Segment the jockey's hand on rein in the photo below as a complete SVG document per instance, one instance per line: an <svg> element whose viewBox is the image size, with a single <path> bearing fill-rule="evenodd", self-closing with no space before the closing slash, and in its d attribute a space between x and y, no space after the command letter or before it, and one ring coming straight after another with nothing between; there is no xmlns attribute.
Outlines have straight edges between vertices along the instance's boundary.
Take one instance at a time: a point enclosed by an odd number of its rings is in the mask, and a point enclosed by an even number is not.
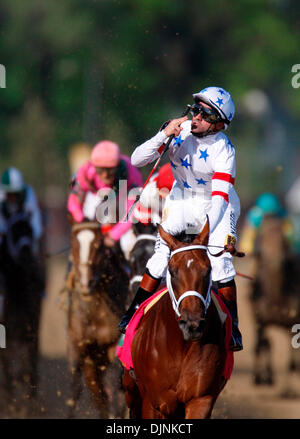
<svg viewBox="0 0 300 439"><path fill-rule="evenodd" d="M235 247L236 239L233 235L229 234L227 234L225 240L224 246L224 250L225 252L229 252L231 255L239 257L244 257L245 255L246 254L242 252L238 252Z"/></svg>

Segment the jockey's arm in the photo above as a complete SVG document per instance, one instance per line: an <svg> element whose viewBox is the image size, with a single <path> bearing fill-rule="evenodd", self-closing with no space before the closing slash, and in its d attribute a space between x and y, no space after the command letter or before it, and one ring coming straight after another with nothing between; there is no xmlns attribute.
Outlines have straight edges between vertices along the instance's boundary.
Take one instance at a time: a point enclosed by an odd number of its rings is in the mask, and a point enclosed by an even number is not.
<svg viewBox="0 0 300 439"><path fill-rule="evenodd" d="M75 221L78 223L82 222L84 218L83 209L83 205L85 197L86 192L88 191L90 186L86 176L89 168L89 163L85 163L85 164L81 166L77 172L74 183L72 187L72 190L68 198L67 206L68 210L71 214Z"/></svg>
<svg viewBox="0 0 300 439"><path fill-rule="evenodd" d="M165 143L168 138L164 131L159 132L153 137L142 144L135 149L131 156L131 162L133 166L141 167L146 165L152 162L158 158L163 149Z"/></svg>
<svg viewBox="0 0 300 439"><path fill-rule="evenodd" d="M209 223L210 233L212 233L223 217L224 214L227 208L228 202L226 202L223 196L216 195L218 196L212 196L212 204L210 209L208 213Z"/></svg>
<svg viewBox="0 0 300 439"><path fill-rule="evenodd" d="M214 173L212 177L212 202L211 207L208 213L210 230L210 234L214 231L216 227L221 221L229 203L229 194L230 188L234 185L235 177L235 153L234 148L229 145L222 139L216 149L216 153L214 159Z"/></svg>
<svg viewBox="0 0 300 439"><path fill-rule="evenodd" d="M137 192L136 188L141 187L143 184L142 176L139 170L132 166L128 157L122 156L125 162L127 167L128 179L127 183L128 185L128 190L129 194L120 194L120 202L122 203L124 199L124 205L126 213L129 211L136 198ZM119 241L123 234L125 234L131 227L132 221L131 223L132 215L127 222L123 221L122 219L109 231L108 235L116 241Z"/></svg>

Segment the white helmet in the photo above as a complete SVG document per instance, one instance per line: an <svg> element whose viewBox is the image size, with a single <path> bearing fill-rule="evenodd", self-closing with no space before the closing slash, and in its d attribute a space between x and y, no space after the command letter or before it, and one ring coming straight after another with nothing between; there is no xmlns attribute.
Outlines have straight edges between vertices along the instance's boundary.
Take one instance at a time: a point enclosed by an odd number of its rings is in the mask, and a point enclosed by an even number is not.
<svg viewBox="0 0 300 439"><path fill-rule="evenodd" d="M1 177L1 185L4 191L13 193L14 192L21 192L24 188L25 186L22 174L19 170L13 167L10 167L4 171Z"/></svg>
<svg viewBox="0 0 300 439"><path fill-rule="evenodd" d="M202 101L216 109L219 114L220 114L221 118L225 123L225 130L233 119L235 112L235 106L232 98L229 92L220 87L208 87L193 95L195 102Z"/></svg>

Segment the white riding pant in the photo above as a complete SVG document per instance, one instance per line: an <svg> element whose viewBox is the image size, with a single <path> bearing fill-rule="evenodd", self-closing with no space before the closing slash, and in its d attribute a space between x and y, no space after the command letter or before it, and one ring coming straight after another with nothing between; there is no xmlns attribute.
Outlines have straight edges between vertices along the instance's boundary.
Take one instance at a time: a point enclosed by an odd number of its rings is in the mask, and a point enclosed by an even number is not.
<svg viewBox="0 0 300 439"><path fill-rule="evenodd" d="M171 194L167 197L161 224L165 231L173 235L175 235L185 230L188 233L198 234L202 229L206 221L206 214L210 208L211 202L194 193L193 196L185 191L183 197L178 199L174 199ZM224 246L226 235L230 234L236 237L236 225L240 212L240 206L238 198L234 203L229 203L221 221L210 235L209 240L208 255L211 263L212 271L212 280L217 281L226 282L234 278L236 272L233 263L233 256L229 253L225 253L218 257L214 257L210 253L215 254L221 251ZM168 246L158 233L155 248L155 252L148 262L146 266L152 276L156 278L165 277L170 256L170 250ZM218 247L211 247L214 245Z"/></svg>

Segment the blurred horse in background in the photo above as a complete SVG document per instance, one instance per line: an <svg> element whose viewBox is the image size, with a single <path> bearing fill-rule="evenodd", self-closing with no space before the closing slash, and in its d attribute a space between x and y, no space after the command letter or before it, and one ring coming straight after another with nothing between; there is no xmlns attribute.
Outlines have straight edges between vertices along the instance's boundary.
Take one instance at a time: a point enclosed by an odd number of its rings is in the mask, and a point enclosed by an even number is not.
<svg viewBox="0 0 300 439"><path fill-rule="evenodd" d="M136 237L136 241L133 247L130 252L129 256L130 268L130 290L128 299L127 304L129 306L132 300L135 295L141 280L145 271L146 264L151 256L153 255L156 241L157 229L156 225L150 223L145 225L139 222L132 225L133 231Z"/></svg>
<svg viewBox="0 0 300 439"><path fill-rule="evenodd" d="M270 385L274 383L274 373L271 360L271 345L267 333L268 326L274 325L285 329L290 334L293 325L300 322L300 297L299 293L300 283L300 257L294 254L285 236L283 226L283 219L278 217L269 215L264 218L257 237L255 248L255 257L256 273L250 300L252 304L256 325L256 335L254 377L255 384L266 384ZM291 348L291 352L288 367L289 374L300 366L296 360L297 350Z"/></svg>
<svg viewBox="0 0 300 439"><path fill-rule="evenodd" d="M2 240L0 248L1 273L3 278L5 298L4 303L4 316L3 320L6 330L6 349L2 352L5 379L4 386L8 394L13 398L13 390L20 382L28 388L23 394L24 398L36 397L38 381L38 360L39 330L41 306L41 301L45 288L45 271L34 242L30 220L26 213L18 213L11 216L7 222L7 231Z"/></svg>
<svg viewBox="0 0 300 439"><path fill-rule="evenodd" d="M128 293L129 278L123 268L120 252L113 248L109 248L104 245L100 223L91 221L86 221L82 223L72 225L71 238L71 251L73 282L69 295L68 324L68 358L69 366L73 376L72 383L72 397L73 405L70 415L71 417L82 390L81 374L83 374L87 386L92 393L100 414L101 418L119 418L125 415L125 403L121 384L122 369L116 357L116 348L120 335L118 329L118 323L125 310L125 303Z"/></svg>

